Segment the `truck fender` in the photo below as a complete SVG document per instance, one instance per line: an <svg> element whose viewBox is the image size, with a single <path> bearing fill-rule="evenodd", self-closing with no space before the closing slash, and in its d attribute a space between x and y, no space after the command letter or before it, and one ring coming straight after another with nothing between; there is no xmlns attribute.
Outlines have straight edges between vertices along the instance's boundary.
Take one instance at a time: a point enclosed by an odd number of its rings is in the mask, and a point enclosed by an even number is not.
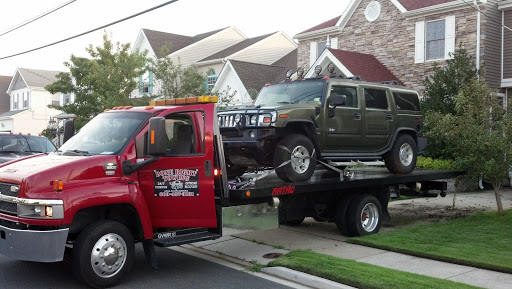
<svg viewBox="0 0 512 289"><path fill-rule="evenodd" d="M136 184L129 184L129 193L131 202L137 211L140 221L144 235L144 239L153 239L153 232L151 218L146 200L145 199L142 192Z"/></svg>
<svg viewBox="0 0 512 289"><path fill-rule="evenodd" d="M285 131L288 132L290 128L301 133L305 133L304 135L309 138L312 142L316 151L317 159L319 159L321 155L319 143L316 128L317 127L313 121L305 120L286 120L283 124Z"/></svg>

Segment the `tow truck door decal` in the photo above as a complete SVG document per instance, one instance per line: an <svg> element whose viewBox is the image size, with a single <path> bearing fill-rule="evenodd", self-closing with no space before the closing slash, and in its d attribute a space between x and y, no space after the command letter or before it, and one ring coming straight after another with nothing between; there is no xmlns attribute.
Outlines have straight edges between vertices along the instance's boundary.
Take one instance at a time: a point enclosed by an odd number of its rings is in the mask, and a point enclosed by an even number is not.
<svg viewBox="0 0 512 289"><path fill-rule="evenodd" d="M163 169L161 170L154 170L154 197L199 197L199 169Z"/></svg>

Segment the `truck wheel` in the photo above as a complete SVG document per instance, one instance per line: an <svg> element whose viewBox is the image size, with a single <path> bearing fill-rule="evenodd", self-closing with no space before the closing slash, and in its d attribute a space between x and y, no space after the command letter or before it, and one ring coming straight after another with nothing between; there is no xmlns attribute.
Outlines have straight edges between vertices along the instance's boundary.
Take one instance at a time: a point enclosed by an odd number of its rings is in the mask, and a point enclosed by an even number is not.
<svg viewBox="0 0 512 289"><path fill-rule="evenodd" d="M347 216L348 208L350 204L354 198L354 194L346 194L339 200L338 205L336 209L335 222L338 229L343 235L351 237L350 233L348 229L348 225Z"/></svg>
<svg viewBox="0 0 512 289"><path fill-rule="evenodd" d="M281 179L285 181L296 182L306 181L310 179L315 169L316 163L316 154L314 154L314 147L310 139L303 135L295 134L287 137L281 140L274 153L274 158L273 162L276 174Z"/></svg>
<svg viewBox="0 0 512 289"><path fill-rule="evenodd" d="M348 209L347 216L347 222L349 234L352 236L359 236L368 235L376 233L380 230L382 211L381 205L377 198L371 195L364 194L354 198Z"/></svg>
<svg viewBox="0 0 512 289"><path fill-rule="evenodd" d="M134 262L134 240L130 231L122 224L118 222L110 220L102 220L87 226L79 235L75 242L73 250L73 272L77 278L96 288L100 288L113 285L121 281L125 274L129 272Z"/></svg>
<svg viewBox="0 0 512 289"><path fill-rule="evenodd" d="M396 174L404 174L409 173L413 171L415 167L417 159L417 146L415 141L410 135L406 134L400 134L397 138L391 150L384 155L385 164L389 171Z"/></svg>

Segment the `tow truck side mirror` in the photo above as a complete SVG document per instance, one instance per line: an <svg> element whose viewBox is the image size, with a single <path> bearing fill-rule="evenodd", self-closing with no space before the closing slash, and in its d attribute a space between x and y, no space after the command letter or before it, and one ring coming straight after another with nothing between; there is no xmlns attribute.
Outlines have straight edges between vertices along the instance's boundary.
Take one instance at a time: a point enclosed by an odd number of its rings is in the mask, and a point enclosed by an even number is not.
<svg viewBox="0 0 512 289"><path fill-rule="evenodd" d="M148 150L148 154L152 156L160 156L165 155L166 150L167 146L167 137L165 127L165 117L154 117L149 120L148 142L147 145Z"/></svg>
<svg viewBox="0 0 512 289"><path fill-rule="evenodd" d="M66 120L64 123L64 131L63 140L63 144L69 140L74 134L75 129L74 128L74 121L72 120Z"/></svg>

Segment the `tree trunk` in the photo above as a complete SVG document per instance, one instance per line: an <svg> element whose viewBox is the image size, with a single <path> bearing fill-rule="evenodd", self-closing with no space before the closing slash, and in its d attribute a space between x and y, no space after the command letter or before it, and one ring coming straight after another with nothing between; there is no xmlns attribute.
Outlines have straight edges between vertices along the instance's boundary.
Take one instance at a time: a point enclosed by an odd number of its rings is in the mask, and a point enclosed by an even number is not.
<svg viewBox="0 0 512 289"><path fill-rule="evenodd" d="M501 194L498 192L500 191L499 186L492 186L494 187L494 191L497 205L499 215L503 216L504 214L503 207L501 199Z"/></svg>

